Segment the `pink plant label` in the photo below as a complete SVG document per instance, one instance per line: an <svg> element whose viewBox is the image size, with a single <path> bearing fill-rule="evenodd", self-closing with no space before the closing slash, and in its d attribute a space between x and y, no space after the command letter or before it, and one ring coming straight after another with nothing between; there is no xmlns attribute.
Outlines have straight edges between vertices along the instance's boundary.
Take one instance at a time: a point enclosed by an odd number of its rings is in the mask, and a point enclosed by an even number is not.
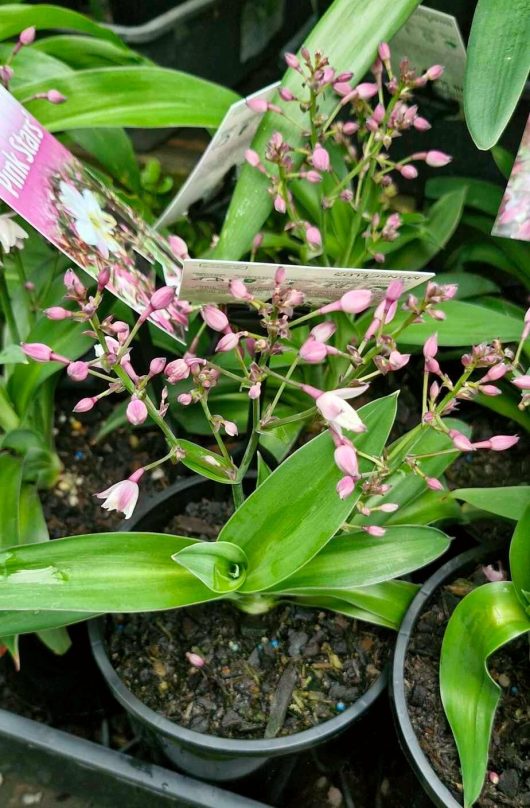
<svg viewBox="0 0 530 808"><path fill-rule="evenodd" d="M94 279L103 268L110 268L111 279L107 287L115 296L139 314L143 311L156 288L157 266L161 276L178 288L181 278L181 266L163 238L94 176L60 143L4 88L0 87L0 198L48 240ZM177 339L182 340L182 317L176 308L170 307L166 310L154 312L150 321Z"/></svg>
<svg viewBox="0 0 530 808"><path fill-rule="evenodd" d="M307 303L321 305L337 300L346 292L355 289L370 289L373 293L373 299L376 304L383 298L390 282L394 280L401 280L405 290L410 290L434 277L433 273L392 270L385 270L286 265L286 284L303 292ZM183 298L202 303L227 303L234 302L229 290L229 281L234 278L242 280L247 286L249 291L258 298L267 299L271 297L275 284L273 279L280 264L189 259L183 261L183 275L180 293Z"/></svg>
<svg viewBox="0 0 530 808"><path fill-rule="evenodd" d="M529 116L503 199L495 222L492 231L492 235L519 240L530 241L530 116Z"/></svg>

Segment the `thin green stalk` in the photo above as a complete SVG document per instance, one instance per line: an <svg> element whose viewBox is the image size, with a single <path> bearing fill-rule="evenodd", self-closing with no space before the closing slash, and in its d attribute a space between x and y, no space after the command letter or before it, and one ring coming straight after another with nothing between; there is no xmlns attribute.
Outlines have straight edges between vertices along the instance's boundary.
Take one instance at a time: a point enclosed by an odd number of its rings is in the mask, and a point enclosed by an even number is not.
<svg viewBox="0 0 530 808"><path fill-rule="evenodd" d="M286 385L292 374L296 368L300 360L299 354L297 355L291 364L291 365L287 372L284 380L279 387L273 400L267 409L265 415L266 418L270 418L282 395L285 389Z"/></svg>
<svg viewBox="0 0 530 808"><path fill-rule="evenodd" d="M219 430L215 428L214 420L209 409L207 402L204 397L201 397L200 401L203 411L212 431L213 435L224 458L230 463L232 463L230 456L219 433Z"/></svg>
<svg viewBox="0 0 530 808"><path fill-rule="evenodd" d="M20 345L21 338L11 305L3 268L0 271L0 303L10 334L12 342Z"/></svg>

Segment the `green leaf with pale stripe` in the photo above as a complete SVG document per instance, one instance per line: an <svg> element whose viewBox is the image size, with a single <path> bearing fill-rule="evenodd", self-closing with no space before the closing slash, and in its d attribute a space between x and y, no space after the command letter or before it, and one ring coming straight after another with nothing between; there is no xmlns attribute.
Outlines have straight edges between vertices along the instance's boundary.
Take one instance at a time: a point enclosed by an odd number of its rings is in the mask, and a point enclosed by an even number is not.
<svg viewBox="0 0 530 808"><path fill-rule="evenodd" d="M59 106L45 101L31 101L25 106L52 133L74 128L97 127L218 127L229 107L240 98L232 91L208 81L176 71L153 66L120 66L89 69L57 77L53 87L66 96L67 101ZM26 84L13 93L19 99L49 90L48 80Z"/></svg>
<svg viewBox="0 0 530 808"><path fill-rule="evenodd" d="M486 776L489 746L494 716L501 690L491 677L487 668L488 658L501 647L522 634L530 631L530 616L525 613L516 595L514 584L510 582L498 582L483 585L470 593L458 604L449 621L443 640L440 667L440 681L441 695L446 715L454 735L460 759L464 792L464 805L468 808L478 799Z"/></svg>
<svg viewBox="0 0 530 808"><path fill-rule="evenodd" d="M449 496L455 500L461 500L478 509L506 519L512 519L516 521L522 518L526 509L530 506L530 486L517 486L474 488L464 488L451 491Z"/></svg>
<svg viewBox="0 0 530 808"><path fill-rule="evenodd" d="M432 527L413 525L387 527L384 537L373 537L361 532L346 533L335 537L312 559L288 578L273 586L269 591L294 594L299 590L306 592L310 590L341 590L381 583L406 574L431 562L444 553L449 545L449 538L441 531Z"/></svg>
<svg viewBox="0 0 530 808"><path fill-rule="evenodd" d="M530 70L530 6L527 0L510 0L509 4L494 0L478 0L473 19L468 45L464 86L464 109L466 121L472 138L479 149L490 149L496 144L509 121L521 95Z"/></svg>
<svg viewBox="0 0 530 808"><path fill-rule="evenodd" d="M328 432L324 432L297 450L258 487L237 510L219 534L219 540L228 541L242 547L248 557L248 573L240 592L254 592L267 588L288 577L320 551L338 530L354 506L359 492L342 501L336 493L336 486L342 475L334 463L334 444ZM395 394L372 402L360 409L359 413L367 428L365 433L349 436L357 448L369 454L380 456L395 418L397 400ZM360 466L361 471L368 471L373 465L362 458Z"/></svg>
<svg viewBox="0 0 530 808"><path fill-rule="evenodd" d="M305 39L304 45L312 52L320 49L329 59L330 63L338 72L353 71L356 81L360 81L373 62L380 42L390 40L395 32L400 28L418 4L418 0L336 0ZM239 177L222 230L219 243L212 254L215 258L236 260L249 250L253 236L261 228L272 208L271 196L267 192L268 180L249 166L244 166ZM251 146L262 156L267 143L274 131L280 131L291 146L299 146L303 140L298 123L306 124L306 117L296 104L286 104L286 111L291 121L270 112L266 113ZM301 77L295 70L288 70L281 84L297 94L300 90ZM337 100L330 94L329 98L319 102L322 113L330 112Z"/></svg>
<svg viewBox="0 0 530 808"><path fill-rule="evenodd" d="M53 542L11 547L0 554L0 610L42 610L97 613L146 611L175 608L211 600L218 596L180 565L173 561L172 556L180 550L195 544L196 540L171 535L151 533L117 532L84 535L55 540Z"/></svg>
<svg viewBox="0 0 530 808"><path fill-rule="evenodd" d="M93 22L83 15L71 10L52 5L44 4L40 5L2 4L0 12L0 40L7 39L19 34L22 30L34 25L38 31L56 29L79 31L115 43L119 48L124 46L119 37L108 28Z"/></svg>

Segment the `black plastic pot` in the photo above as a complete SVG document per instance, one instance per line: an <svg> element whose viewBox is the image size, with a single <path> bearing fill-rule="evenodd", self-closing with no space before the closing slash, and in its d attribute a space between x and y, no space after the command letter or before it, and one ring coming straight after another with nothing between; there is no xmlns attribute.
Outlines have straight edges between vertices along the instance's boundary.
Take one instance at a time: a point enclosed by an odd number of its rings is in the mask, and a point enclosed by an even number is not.
<svg viewBox="0 0 530 808"><path fill-rule="evenodd" d="M114 696L129 714L135 726L143 728L143 734L148 736L179 769L198 778L215 782L234 781L248 776L271 764L276 758L289 758L300 752L317 747L339 735L365 714L385 689L387 677L385 671L358 700L342 713L324 723L294 735L270 739L241 740L224 738L201 733L182 727L148 708L126 687L113 667L108 656L104 640L104 618L91 621L89 629L95 659ZM205 497L218 498L227 492L226 486L215 485L198 477L193 477L178 482L147 503L125 524L128 530L158 530L191 499Z"/></svg>
<svg viewBox="0 0 530 808"><path fill-rule="evenodd" d="M473 569L479 563L491 555L491 551L474 548L451 559L427 580L415 597L406 614L398 634L394 655L390 685L391 702L401 747L424 790L437 808L463 808L439 778L421 747L409 716L405 687L404 674L405 662L410 641L415 629L416 624L426 605L439 587L459 574L465 574Z"/></svg>

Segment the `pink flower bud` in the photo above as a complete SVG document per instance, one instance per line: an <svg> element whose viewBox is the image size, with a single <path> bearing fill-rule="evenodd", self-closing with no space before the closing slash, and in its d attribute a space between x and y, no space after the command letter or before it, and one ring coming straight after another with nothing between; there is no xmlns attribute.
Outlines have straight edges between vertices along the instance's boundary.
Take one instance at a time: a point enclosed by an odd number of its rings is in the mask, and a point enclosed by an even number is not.
<svg viewBox="0 0 530 808"><path fill-rule="evenodd" d="M142 424L146 419L148 415L147 407L143 401L139 399L133 398L129 403L126 410L126 417L131 424L136 426Z"/></svg>
<svg viewBox="0 0 530 808"><path fill-rule="evenodd" d="M522 390L530 390L530 375L523 375L512 379L512 383L518 388Z"/></svg>
<svg viewBox="0 0 530 808"><path fill-rule="evenodd" d="M397 169L401 175L404 179L411 180L417 178L418 174L416 167L410 164L402 166L397 166Z"/></svg>
<svg viewBox="0 0 530 808"><path fill-rule="evenodd" d="M380 511L387 513L391 513L396 512L399 508L399 504L397 503L383 503L379 508Z"/></svg>
<svg viewBox="0 0 530 808"><path fill-rule="evenodd" d="M497 582L501 581L506 580L506 575L500 564L500 569L496 569L492 564L488 564L490 565L483 566L482 569L484 575L488 581L493 582Z"/></svg>
<svg viewBox="0 0 530 808"><path fill-rule="evenodd" d="M448 165L452 161L452 157L440 151L435 150L431 150L427 152L425 159L426 164L430 166L435 168L442 167Z"/></svg>
<svg viewBox="0 0 530 808"><path fill-rule="evenodd" d="M149 372L149 376L152 377L157 375L163 372L166 366L166 362L167 362L166 358L162 357L157 357L150 361Z"/></svg>
<svg viewBox="0 0 530 808"><path fill-rule="evenodd" d="M190 373L190 368L188 363L182 357L169 363L165 368L165 375L170 383L173 384L189 377Z"/></svg>
<svg viewBox="0 0 530 808"><path fill-rule="evenodd" d="M378 54L380 59L384 62L389 61L391 57L391 53L389 45L385 42L381 42L378 48Z"/></svg>
<svg viewBox="0 0 530 808"><path fill-rule="evenodd" d="M71 311L69 311L62 307L58 306L54 306L44 310L43 312L48 319L56 321L63 320L69 318L73 316Z"/></svg>
<svg viewBox="0 0 530 808"><path fill-rule="evenodd" d="M513 447L513 446L517 444L519 440L519 436L515 435L499 435L495 436L492 436L489 440L491 450L496 451L503 451Z"/></svg>
<svg viewBox="0 0 530 808"><path fill-rule="evenodd" d="M190 405L193 401L193 397L192 397L191 393L182 393L184 394L180 394L177 398L177 402L182 405L186 406Z"/></svg>
<svg viewBox="0 0 530 808"><path fill-rule="evenodd" d="M237 347L240 339L240 334L238 333L229 332L222 337L217 344L215 351L218 352L227 352L232 350Z"/></svg>
<svg viewBox="0 0 530 808"><path fill-rule="evenodd" d="M300 64L298 59L295 54L289 52L285 52L284 57L285 61L288 66L289 67L296 70L299 68Z"/></svg>
<svg viewBox="0 0 530 808"><path fill-rule="evenodd" d="M77 402L73 409L73 412L78 413L82 413L90 411L94 406L97 402L97 397L88 397L84 398Z"/></svg>
<svg viewBox="0 0 530 808"><path fill-rule="evenodd" d="M277 287L282 285L285 281L286 277L286 271L283 266L279 266L275 271L274 282Z"/></svg>
<svg viewBox="0 0 530 808"><path fill-rule="evenodd" d="M21 348L26 355L36 361L43 362L51 361L52 357L52 349L46 345L41 343L22 343Z"/></svg>
<svg viewBox="0 0 530 808"><path fill-rule="evenodd" d="M317 171L313 170L308 170L310 171L305 172L300 176L304 179L312 184L317 184L322 181L322 177Z"/></svg>
<svg viewBox="0 0 530 808"><path fill-rule="evenodd" d="M426 71L425 76L428 80L433 81L438 80L442 75L444 71L444 67L441 65L433 65Z"/></svg>
<svg viewBox="0 0 530 808"><path fill-rule="evenodd" d="M248 396L251 400L255 400L259 398L261 394L261 382L256 382L249 388L248 392Z"/></svg>
<svg viewBox="0 0 530 808"><path fill-rule="evenodd" d="M238 435L238 428L236 424L234 422L225 420L223 424L225 431L228 435L233 437Z"/></svg>
<svg viewBox="0 0 530 808"><path fill-rule="evenodd" d="M154 311L166 309L173 301L175 296L175 291L174 287L164 286L160 288L153 294L149 303L149 308Z"/></svg>
<svg viewBox="0 0 530 808"><path fill-rule="evenodd" d="M322 240L320 230L315 226L309 226L306 230L306 240L308 245L311 249L316 250L320 249L322 245Z"/></svg>
<svg viewBox="0 0 530 808"><path fill-rule="evenodd" d="M253 98L246 100L246 105L253 111L259 114L265 113L268 108L268 104L266 100L262 98Z"/></svg>
<svg viewBox="0 0 530 808"><path fill-rule="evenodd" d="M356 122L352 121L346 121L343 125L343 132L347 135L351 135L355 134L358 130L359 126Z"/></svg>
<svg viewBox="0 0 530 808"><path fill-rule="evenodd" d="M259 232L254 236L254 237L252 241L252 249L254 250L258 250L261 246L263 242L264 237L263 233Z"/></svg>
<svg viewBox="0 0 530 808"><path fill-rule="evenodd" d="M208 304L201 308L201 316L206 324L215 331L222 332L229 326L228 318L216 305Z"/></svg>
<svg viewBox="0 0 530 808"><path fill-rule="evenodd" d="M27 46L32 44L35 40L36 30L34 26L32 26L25 29L20 33L19 37L19 41L21 45Z"/></svg>
<svg viewBox="0 0 530 808"><path fill-rule="evenodd" d="M296 100L296 98L292 92L287 88L286 88L281 87L279 91L279 94L282 100L289 102Z"/></svg>
<svg viewBox="0 0 530 808"><path fill-rule="evenodd" d="M286 210L286 202L284 198L279 194L277 194L274 199L274 208L278 213L285 214Z"/></svg>
<svg viewBox="0 0 530 808"><path fill-rule="evenodd" d="M441 482L437 479L433 477L426 477L425 480L426 483L429 488L434 491L443 491L444 488Z"/></svg>
<svg viewBox="0 0 530 808"><path fill-rule="evenodd" d="M335 463L341 472L353 478L357 478L359 475L358 462L355 450L350 444L343 443L335 449L334 456Z"/></svg>
<svg viewBox="0 0 530 808"><path fill-rule="evenodd" d="M487 396L494 397L502 394L501 389L494 385L488 384L484 384L480 383L479 386L479 391L483 394Z"/></svg>
<svg viewBox="0 0 530 808"><path fill-rule="evenodd" d="M63 103L67 101L67 97L65 96L57 90L51 88L46 95L47 99L50 103L58 105Z"/></svg>
<svg viewBox="0 0 530 808"><path fill-rule="evenodd" d="M360 99L365 100L369 99L378 94L378 85L375 83L366 82L360 84L355 88L358 96Z"/></svg>
<svg viewBox="0 0 530 808"><path fill-rule="evenodd" d="M418 131L427 131L431 129L431 125L428 120L420 116L415 116L413 123L414 128Z"/></svg>
<svg viewBox="0 0 530 808"><path fill-rule="evenodd" d="M373 537L381 537L385 535L386 531L383 527L375 525L368 526L363 526L363 530L369 535Z"/></svg>
<svg viewBox="0 0 530 808"><path fill-rule="evenodd" d="M468 438L457 430L453 429L449 430L449 434L456 449L467 452L469 451L473 451L475 447Z"/></svg>
<svg viewBox="0 0 530 808"><path fill-rule="evenodd" d="M311 156L312 163L314 167L317 171L327 172L330 168L330 159L329 154L326 149L319 144L317 144L314 149Z"/></svg>
<svg viewBox="0 0 530 808"><path fill-rule="evenodd" d="M98 290L101 291L106 287L110 280L111 273L110 273L110 268L106 267L98 273L97 280Z"/></svg>
<svg viewBox="0 0 530 808"><path fill-rule="evenodd" d="M301 359L311 364L317 364L327 357L327 350L325 344L316 340L312 337L309 337L302 345L299 351L299 355Z"/></svg>
<svg viewBox="0 0 530 808"><path fill-rule="evenodd" d="M334 334L336 329L336 325L331 321L326 321L315 326L311 331L311 335L317 340L321 342L325 342Z"/></svg>
<svg viewBox="0 0 530 808"><path fill-rule="evenodd" d="M68 269L65 273L64 278L64 284L66 288L68 293L73 294L79 297L83 297L86 293L86 289L76 274L72 269Z"/></svg>
<svg viewBox="0 0 530 808"><path fill-rule="evenodd" d="M255 150L251 149L247 149L244 156L247 163L253 167L258 167L261 161L259 155Z"/></svg>
<svg viewBox="0 0 530 808"><path fill-rule="evenodd" d="M252 300L252 295L248 291L246 286L241 280L237 279L232 279L229 283L229 289L231 294L235 299L244 300Z"/></svg>
<svg viewBox="0 0 530 808"><path fill-rule="evenodd" d="M67 368L67 374L73 381L80 382L84 381L87 377L89 373L89 363L81 361L76 361L69 364Z"/></svg>
<svg viewBox="0 0 530 808"><path fill-rule="evenodd" d="M183 239L176 235L169 235L168 238L168 242L171 249L174 254L179 260L183 260L189 258L188 252L188 248L186 243Z"/></svg>
<svg viewBox="0 0 530 808"><path fill-rule="evenodd" d="M336 490L341 500L346 498L351 495L354 489L355 485L355 480L349 476L345 476L337 483Z"/></svg>
<svg viewBox="0 0 530 808"><path fill-rule="evenodd" d="M338 80L333 84L333 88L337 95L344 97L349 95L352 91L351 85L346 81Z"/></svg>
<svg viewBox="0 0 530 808"><path fill-rule="evenodd" d="M437 354L438 350L437 333L435 333L428 337L424 344L423 349L423 354L426 359L430 359L434 358Z"/></svg>
<svg viewBox="0 0 530 808"><path fill-rule="evenodd" d="M498 380L504 377L508 370L508 366L502 363L499 363L488 370L481 380L481 384L485 382L493 382Z"/></svg>
<svg viewBox="0 0 530 808"><path fill-rule="evenodd" d="M13 68L8 65L0 65L0 80L6 87L13 77L14 73Z"/></svg>
<svg viewBox="0 0 530 808"><path fill-rule="evenodd" d="M369 307L372 297L372 292L369 290L357 289L359 290L352 290L346 293L338 300L324 306L319 309L319 313L323 314L335 311L342 311L351 314L358 314L365 310Z"/></svg>
<svg viewBox="0 0 530 808"><path fill-rule="evenodd" d="M522 333L522 339L527 339L530 334L530 308L526 311L524 319L524 325Z"/></svg>
<svg viewBox="0 0 530 808"><path fill-rule="evenodd" d="M186 652L185 656L188 660L191 666L197 668L201 668L205 666L205 661L202 657L195 653L191 652Z"/></svg>

